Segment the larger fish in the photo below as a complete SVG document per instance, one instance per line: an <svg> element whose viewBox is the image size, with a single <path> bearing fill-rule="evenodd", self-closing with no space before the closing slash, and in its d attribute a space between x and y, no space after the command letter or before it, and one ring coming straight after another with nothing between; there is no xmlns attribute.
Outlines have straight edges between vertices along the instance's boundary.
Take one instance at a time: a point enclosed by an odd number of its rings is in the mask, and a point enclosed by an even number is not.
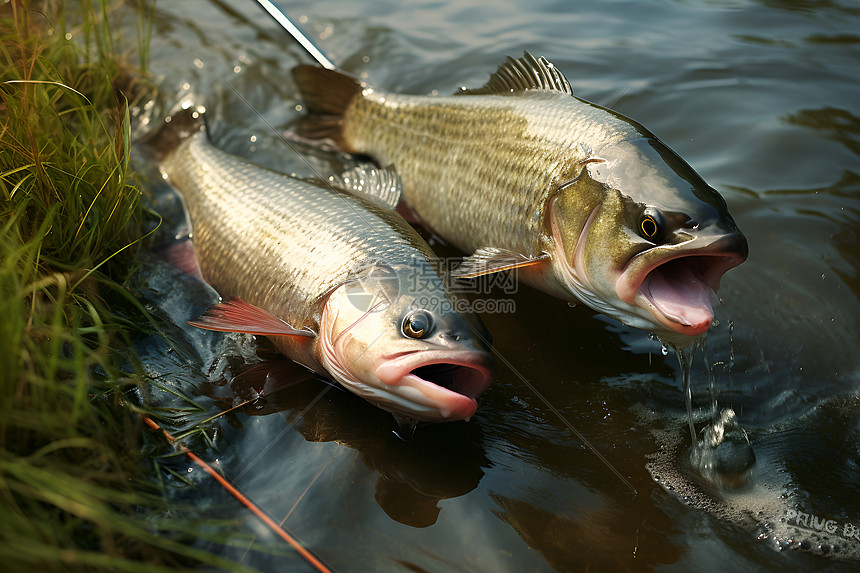
<svg viewBox="0 0 860 573"><path fill-rule="evenodd" d="M553 65L526 52L523 58L504 63L483 88L443 97L402 95L376 90L342 73L303 65L293 70L310 114L299 131L306 137L333 140L343 151L370 155L381 165L393 164L402 177L404 198L429 228L470 255L458 272L462 276L474 276L518 267L518 279L558 297L584 303L627 324L665 334L698 335L709 329L713 319L712 298L723 273L745 260L749 248L729 213L724 199L685 162L642 126L620 114L573 96L568 80Z"/></svg>
<svg viewBox="0 0 860 573"><path fill-rule="evenodd" d="M420 421L466 420L476 412L477 398L490 384L492 361L482 341L486 335L479 323L470 324L456 309L463 307L434 261L430 247L393 209L400 195L395 174L387 171L355 171L334 182L351 194L274 172L218 150L201 131L183 142L162 164L163 174L182 196L193 226L193 244L203 277L223 296L240 297L214 307L194 324L204 328L269 335L279 351L397 416Z"/></svg>

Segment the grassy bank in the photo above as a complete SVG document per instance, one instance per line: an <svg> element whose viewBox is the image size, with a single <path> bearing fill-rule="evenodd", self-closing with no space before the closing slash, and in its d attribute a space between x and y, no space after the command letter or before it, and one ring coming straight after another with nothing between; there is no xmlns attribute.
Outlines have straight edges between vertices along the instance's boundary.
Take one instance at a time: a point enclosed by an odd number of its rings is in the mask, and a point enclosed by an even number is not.
<svg viewBox="0 0 860 573"><path fill-rule="evenodd" d="M180 544L182 525L157 517L166 511L161 496L147 477L138 442L143 431L126 394L138 381L130 333L138 310L124 285L133 270L135 252L142 240L141 190L129 167L130 131L129 109L136 99L149 97L145 72L148 35L145 9L134 10L111 2L13 2L0 6L0 563L3 571L52 570L157 571L220 561ZM119 48L111 35L119 9L141 20L137 45Z"/></svg>

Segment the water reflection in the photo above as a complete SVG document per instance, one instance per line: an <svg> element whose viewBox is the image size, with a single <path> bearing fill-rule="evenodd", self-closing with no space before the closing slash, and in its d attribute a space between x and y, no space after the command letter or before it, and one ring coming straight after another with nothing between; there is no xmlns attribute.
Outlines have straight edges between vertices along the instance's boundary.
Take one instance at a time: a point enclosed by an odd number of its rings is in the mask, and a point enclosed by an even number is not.
<svg viewBox="0 0 860 573"><path fill-rule="evenodd" d="M665 514L650 514L639 522L633 524L623 512L594 508L587 508L578 513L575 519L536 506L526 501L495 494L490 495L501 509L498 513L499 518L510 524L527 543L538 551L556 571L648 571L667 564L675 563L681 554L681 548L667 540L668 534L679 532ZM616 548L616 551L598 551L606 546Z"/></svg>
<svg viewBox="0 0 860 573"><path fill-rule="evenodd" d="M805 109L790 115L785 119L788 123L825 132L827 136L844 145L856 155L860 155L860 119L848 110L828 107L817 109Z"/></svg>
<svg viewBox="0 0 860 573"><path fill-rule="evenodd" d="M239 367L235 372L203 385L200 392L214 398L225 411L230 411L233 424L240 427L244 416L266 416L283 412L302 436L309 442L334 442L356 450L365 465L378 474L375 499L388 516L401 523L415 527L426 527L435 524L440 511L440 500L462 496L476 488L484 473L481 467L489 464L481 445L481 432L476 424L457 423L421 426L411 441L404 441L393 432L396 426L390 414L367 405L337 388L325 386L315 375L296 364L263 349L265 359L249 367ZM276 426L271 435L256 435L254 440L267 442L276 439Z"/></svg>

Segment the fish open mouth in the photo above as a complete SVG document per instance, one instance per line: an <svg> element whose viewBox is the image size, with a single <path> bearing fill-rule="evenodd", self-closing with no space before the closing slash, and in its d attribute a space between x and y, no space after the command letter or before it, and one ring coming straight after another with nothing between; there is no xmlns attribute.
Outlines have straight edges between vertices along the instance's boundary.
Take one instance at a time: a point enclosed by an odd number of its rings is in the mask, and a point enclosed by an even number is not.
<svg viewBox="0 0 860 573"><path fill-rule="evenodd" d="M465 350L439 351L417 351L384 358L375 371L378 378L387 385L390 392L400 397L401 411L405 414L423 421L449 421L467 419L473 415L477 408L477 398L490 386L492 362L487 352Z"/></svg>
<svg viewBox="0 0 860 573"><path fill-rule="evenodd" d="M446 389L471 398L477 398L487 387L486 378L483 372L473 367L455 364L441 363L422 366L412 370L409 374L418 378Z"/></svg>
<svg viewBox="0 0 860 573"><path fill-rule="evenodd" d="M720 279L725 272L744 261L747 255L746 241L742 237L733 235L717 242L704 250L665 256L646 263L649 250L636 256L619 278L615 286L620 299L626 302L644 308L664 327L674 332L691 336L702 334L710 327L714 317L713 304Z"/></svg>

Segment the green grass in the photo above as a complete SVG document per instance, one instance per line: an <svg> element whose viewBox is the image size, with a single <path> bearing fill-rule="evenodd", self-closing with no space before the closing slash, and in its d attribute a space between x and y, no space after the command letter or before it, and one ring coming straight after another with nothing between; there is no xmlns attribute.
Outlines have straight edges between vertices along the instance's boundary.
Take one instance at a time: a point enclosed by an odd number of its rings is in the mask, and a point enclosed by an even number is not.
<svg viewBox="0 0 860 573"><path fill-rule="evenodd" d="M136 176L129 168L130 132L129 106L151 95L146 76L150 8L141 7L137 61L131 64L111 36L116 7L110 2L13 2L0 6L0 564L3 571L167 571L206 563L232 570L237 567L180 543L192 535L184 524L162 517L168 510L152 476L146 475L152 461L140 458L145 431L126 392L139 383L130 332L142 312L124 286L134 269L134 255L143 239L141 193Z"/></svg>

